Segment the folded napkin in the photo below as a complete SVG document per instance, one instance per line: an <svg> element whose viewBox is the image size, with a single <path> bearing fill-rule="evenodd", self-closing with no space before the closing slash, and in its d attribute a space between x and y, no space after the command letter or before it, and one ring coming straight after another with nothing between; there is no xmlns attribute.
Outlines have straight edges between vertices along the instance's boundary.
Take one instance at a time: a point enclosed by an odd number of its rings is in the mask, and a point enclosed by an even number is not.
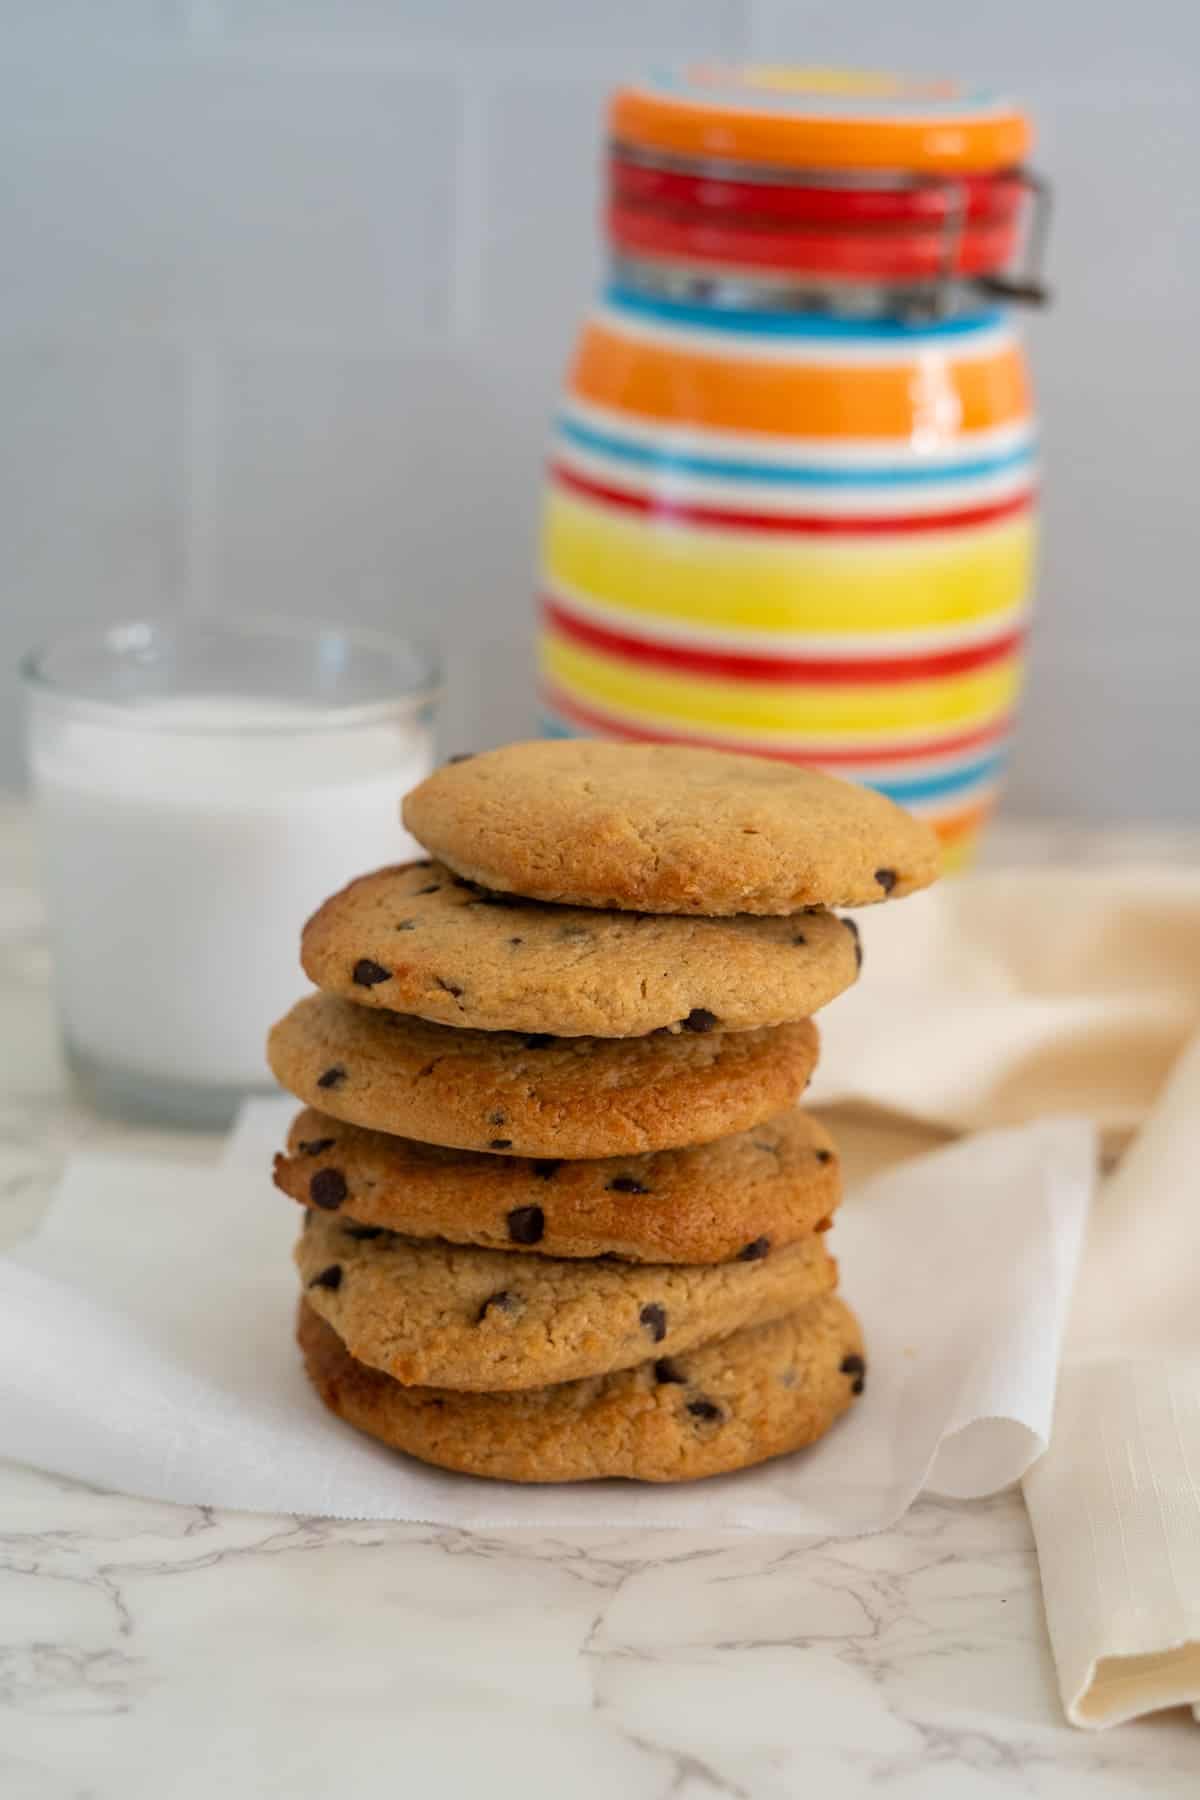
<svg viewBox="0 0 1200 1800"><path fill-rule="evenodd" d="M1043 1588L1065 1707L1073 1723L1098 1727L1158 1708L1188 1702L1200 1716L1200 1221L1200 1041L1198 1034L1178 1062L1164 1094L1116 1175L1107 1183L1095 1213L1073 1313L1050 1450L1025 1477L1025 1494L1036 1534Z"/></svg>
<svg viewBox="0 0 1200 1800"><path fill-rule="evenodd" d="M272 1189L266 1172L293 1106L273 1100L251 1108L218 1170L95 1153L75 1159L38 1239L0 1264L0 1441L9 1455L95 1483L164 1499L261 1510L419 1520L467 1526L744 1526L842 1536L891 1523L924 1485L961 1498L989 1493L1015 1480L1047 1444L1056 1369L1091 1187L1094 1144L1089 1126L1063 1121L981 1135L868 1182L833 1232L849 1296L867 1321L868 1391L849 1417L809 1453L687 1488L650 1488L615 1482L543 1489L494 1484L438 1471L393 1455L327 1415L308 1386L291 1336L298 1287L289 1252L299 1224L299 1209Z"/></svg>
<svg viewBox="0 0 1200 1800"><path fill-rule="evenodd" d="M1066 1109L1090 1116L1112 1146L1144 1127L1096 1206L1073 1313L1050 1450L1024 1477L1051 1636L1066 1714L1077 1725L1102 1727L1172 1703L1200 1706L1200 1305L1200 1037L1200 874L1135 867L1115 873L1046 873L975 877L868 915L863 922L867 981L823 1016L824 1053L813 1094L835 1103L833 1122L849 1142L864 1114L907 1122L906 1151L923 1142L911 1125L968 1131Z"/></svg>

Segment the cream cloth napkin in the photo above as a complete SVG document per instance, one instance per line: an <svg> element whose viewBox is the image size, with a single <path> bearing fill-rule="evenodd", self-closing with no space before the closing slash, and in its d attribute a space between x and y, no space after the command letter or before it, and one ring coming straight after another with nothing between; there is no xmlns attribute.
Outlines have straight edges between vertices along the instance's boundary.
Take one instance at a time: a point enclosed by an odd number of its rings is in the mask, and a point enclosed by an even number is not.
<svg viewBox="0 0 1200 1800"><path fill-rule="evenodd" d="M850 1145L871 1111L907 1121L906 1152L926 1141L912 1126L968 1131L1064 1109L1090 1115L1113 1145L1139 1125L1142 1132L1097 1202L1076 1297L1050 1449L1024 1478L1064 1706L1073 1723L1096 1728L1176 1703L1200 1704L1200 1037L1200 875L1146 868L1110 874L1055 873L976 877L864 916L865 974L861 987L823 1016L824 1056L812 1097L870 1110L835 1121ZM871 1160L888 1162L897 1144L886 1138Z"/></svg>

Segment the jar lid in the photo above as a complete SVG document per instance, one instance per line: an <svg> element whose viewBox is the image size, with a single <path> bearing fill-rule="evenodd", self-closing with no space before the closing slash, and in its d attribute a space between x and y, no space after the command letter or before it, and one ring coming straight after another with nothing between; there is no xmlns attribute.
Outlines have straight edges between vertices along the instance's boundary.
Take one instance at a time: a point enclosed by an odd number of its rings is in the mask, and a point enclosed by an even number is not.
<svg viewBox="0 0 1200 1800"><path fill-rule="evenodd" d="M662 71L616 91L610 106L610 133L618 143L634 149L691 159L773 166L782 170L837 168L953 173L993 170L1019 165L1031 145L1031 127L1025 114L1011 102L950 80L817 68L694 64Z"/></svg>

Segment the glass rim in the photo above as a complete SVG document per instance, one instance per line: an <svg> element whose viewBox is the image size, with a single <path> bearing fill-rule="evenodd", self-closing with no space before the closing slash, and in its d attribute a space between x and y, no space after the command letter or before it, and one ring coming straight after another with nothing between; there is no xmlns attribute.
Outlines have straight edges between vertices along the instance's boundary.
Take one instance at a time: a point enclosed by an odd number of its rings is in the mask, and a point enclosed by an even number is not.
<svg viewBox="0 0 1200 1800"><path fill-rule="evenodd" d="M429 640L405 637L368 627L261 613L233 619L218 616L138 617L69 632L29 649L18 661L18 675L28 693L60 702L93 722L116 729L195 737L282 737L354 729L394 719L411 717L434 705L444 694L441 656ZM186 632L205 633L231 641L272 638L314 644L325 638L356 648L411 660L414 672L400 693L384 699L344 703L317 701L310 717L300 721L264 721L253 723L175 721L145 716L138 702L104 698L53 676L47 664L64 651L88 648L111 651L115 658L132 649L176 639Z"/></svg>

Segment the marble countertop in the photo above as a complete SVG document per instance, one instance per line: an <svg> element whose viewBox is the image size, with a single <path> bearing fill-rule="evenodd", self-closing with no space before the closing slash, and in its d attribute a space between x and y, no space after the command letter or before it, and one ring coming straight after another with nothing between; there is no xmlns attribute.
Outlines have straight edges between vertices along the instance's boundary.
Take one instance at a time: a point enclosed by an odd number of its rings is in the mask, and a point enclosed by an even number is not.
<svg viewBox="0 0 1200 1800"><path fill-rule="evenodd" d="M751 1534L468 1532L422 1526L228 1514L129 1499L0 1463L0 1793L8 1800L325 1800L410 1795L416 1800L534 1800L567 1794L574 1800L783 1800L885 1793L897 1800L987 1800L1000 1795L1085 1800L1200 1794L1200 1732L1182 1711L1096 1735L1063 1724L1042 1615L1032 1537L1018 1493L968 1505L923 1501L888 1534L821 1544ZM90 1117L69 1098L55 1051L46 954L26 819L17 805L0 805L0 1246L33 1230L66 1154L82 1143L112 1142L213 1160L216 1139L135 1131ZM1196 859L1200 842L1170 834L1110 835L1029 827L996 836L992 861Z"/></svg>

